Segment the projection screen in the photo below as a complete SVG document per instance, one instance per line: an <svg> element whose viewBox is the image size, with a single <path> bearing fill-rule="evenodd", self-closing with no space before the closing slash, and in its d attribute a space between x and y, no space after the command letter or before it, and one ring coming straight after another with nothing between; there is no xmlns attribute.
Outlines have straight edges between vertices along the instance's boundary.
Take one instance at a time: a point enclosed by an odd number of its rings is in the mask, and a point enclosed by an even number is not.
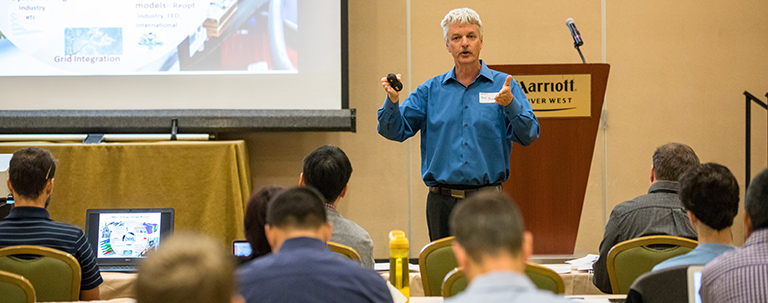
<svg viewBox="0 0 768 303"><path fill-rule="evenodd" d="M0 133L133 132L165 132L171 125L171 120L175 118L180 131L210 132L277 130L355 130L355 112L348 108L346 0L323 1L275 0L11 0L0 7Z"/></svg>

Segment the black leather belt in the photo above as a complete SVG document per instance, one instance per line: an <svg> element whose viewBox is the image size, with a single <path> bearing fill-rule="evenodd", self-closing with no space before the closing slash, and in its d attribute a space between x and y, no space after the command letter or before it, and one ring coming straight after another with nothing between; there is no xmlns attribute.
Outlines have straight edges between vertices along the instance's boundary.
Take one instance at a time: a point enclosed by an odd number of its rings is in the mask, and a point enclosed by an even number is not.
<svg viewBox="0 0 768 303"><path fill-rule="evenodd" d="M455 189L439 186L428 187L430 192L442 195L460 199L465 199L472 194L478 191L486 189L492 189L498 191L502 191L502 185L490 185L481 187L465 189Z"/></svg>

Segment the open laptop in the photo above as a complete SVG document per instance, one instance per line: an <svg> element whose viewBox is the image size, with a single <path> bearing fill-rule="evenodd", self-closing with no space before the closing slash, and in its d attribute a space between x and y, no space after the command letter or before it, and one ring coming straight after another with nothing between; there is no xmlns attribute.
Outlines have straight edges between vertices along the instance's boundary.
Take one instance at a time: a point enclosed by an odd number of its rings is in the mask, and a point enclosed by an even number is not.
<svg viewBox="0 0 768 303"><path fill-rule="evenodd" d="M155 250L159 247L160 243L173 233L175 211L171 208L149 208L147 209L88 209L86 217L86 236L96 256L100 270L104 272L112 271L127 272L135 272L140 260L146 257L147 253Z"/></svg>
<svg viewBox="0 0 768 303"><path fill-rule="evenodd" d="M702 301L699 293L701 286L701 281L702 271L705 266L699 265L695 265L687 267L688 296L688 303L701 303Z"/></svg>

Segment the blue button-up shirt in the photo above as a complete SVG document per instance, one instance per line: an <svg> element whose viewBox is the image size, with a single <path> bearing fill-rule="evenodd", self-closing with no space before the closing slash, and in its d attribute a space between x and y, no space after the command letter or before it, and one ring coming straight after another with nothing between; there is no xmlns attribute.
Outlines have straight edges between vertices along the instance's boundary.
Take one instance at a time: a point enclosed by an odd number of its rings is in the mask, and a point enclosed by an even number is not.
<svg viewBox="0 0 768 303"><path fill-rule="evenodd" d="M441 184L479 186L501 183L510 176L510 165L509 160L512 142L516 142L524 146L529 145L539 137L539 125L528 100L517 82L513 79L511 83L511 91L514 97L512 102L505 107L495 103L480 103L480 93L498 93L502 88L508 75L489 69L481 60L481 69L477 78L467 87L460 83L455 76L455 68L444 74L435 77L418 86L401 104L391 102L387 97L382 107L378 111L378 132L386 138L401 142L411 137L421 130L421 171L423 180L428 187Z"/></svg>

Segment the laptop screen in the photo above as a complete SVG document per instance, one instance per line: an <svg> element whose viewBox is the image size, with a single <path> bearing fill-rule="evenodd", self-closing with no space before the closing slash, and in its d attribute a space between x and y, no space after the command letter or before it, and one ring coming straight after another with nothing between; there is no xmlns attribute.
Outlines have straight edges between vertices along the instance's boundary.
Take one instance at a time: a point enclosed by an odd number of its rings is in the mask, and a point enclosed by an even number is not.
<svg viewBox="0 0 768 303"><path fill-rule="evenodd" d="M249 242L240 240L236 240L234 241L233 242L233 254L238 257L248 257L252 254L252 249Z"/></svg>
<svg viewBox="0 0 768 303"><path fill-rule="evenodd" d="M169 208L162 209L91 209L87 211L86 224L86 235L91 246L95 253L99 265L136 265L138 259L144 258L148 253L157 249L161 241L173 233L174 221L174 210Z"/></svg>
<svg viewBox="0 0 768 303"><path fill-rule="evenodd" d="M691 303L702 303L699 291L700 291L701 283L702 270L704 266L695 265L693 266L689 266L687 270L688 294L689 299L688 302Z"/></svg>

